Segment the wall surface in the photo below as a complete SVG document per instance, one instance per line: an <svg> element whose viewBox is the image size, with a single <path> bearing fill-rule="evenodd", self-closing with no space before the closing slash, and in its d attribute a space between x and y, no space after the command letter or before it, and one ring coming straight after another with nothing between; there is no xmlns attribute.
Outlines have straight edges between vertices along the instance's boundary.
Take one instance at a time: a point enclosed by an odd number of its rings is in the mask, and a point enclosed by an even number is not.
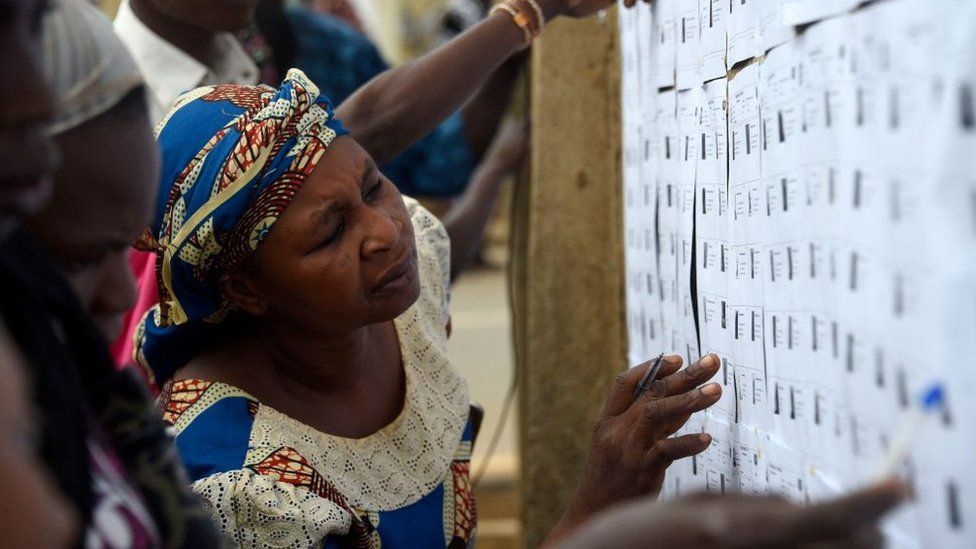
<svg viewBox="0 0 976 549"><path fill-rule="evenodd" d="M516 339L519 348L523 517L527 547L537 547L564 509L582 469L592 426L615 374L625 369L620 179L619 78L616 14L611 11L607 17L579 21L559 20L551 26L533 48L531 187L517 196L515 253Z"/></svg>

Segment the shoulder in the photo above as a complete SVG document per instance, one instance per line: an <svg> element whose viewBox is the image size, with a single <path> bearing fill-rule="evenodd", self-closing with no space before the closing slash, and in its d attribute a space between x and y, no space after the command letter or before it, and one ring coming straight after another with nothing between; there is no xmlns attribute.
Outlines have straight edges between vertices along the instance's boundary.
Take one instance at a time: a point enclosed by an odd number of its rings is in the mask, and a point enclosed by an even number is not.
<svg viewBox="0 0 976 549"><path fill-rule="evenodd" d="M284 458L277 471L263 471L256 467L215 474L193 482L193 490L207 502L215 521L227 537L238 547L246 548L287 547L310 547L321 546L327 538L334 536L349 537L356 541L365 542L364 535L356 536L350 534L367 532L362 520L344 501L342 496L316 476L306 475L305 468L291 462L293 457ZM321 490L315 490L297 479L321 483ZM332 490L323 495L322 490Z"/></svg>
<svg viewBox="0 0 976 549"><path fill-rule="evenodd" d="M445 285L449 282L450 272L450 253L451 245L449 236L442 222L415 199L405 196L403 198L413 226L417 245L418 254L422 257L431 257L436 259L439 275L444 279Z"/></svg>
<svg viewBox="0 0 976 549"><path fill-rule="evenodd" d="M445 317L442 325L446 325L449 310L451 242L442 222L414 199L404 196L404 201L411 218L417 247L418 265L422 283L422 292L421 299L429 299L435 302Z"/></svg>
<svg viewBox="0 0 976 549"><path fill-rule="evenodd" d="M240 469L244 466L258 402L248 394L232 386L217 382L186 379L169 383L159 398L164 420L175 432L177 448L193 481L215 474Z"/></svg>

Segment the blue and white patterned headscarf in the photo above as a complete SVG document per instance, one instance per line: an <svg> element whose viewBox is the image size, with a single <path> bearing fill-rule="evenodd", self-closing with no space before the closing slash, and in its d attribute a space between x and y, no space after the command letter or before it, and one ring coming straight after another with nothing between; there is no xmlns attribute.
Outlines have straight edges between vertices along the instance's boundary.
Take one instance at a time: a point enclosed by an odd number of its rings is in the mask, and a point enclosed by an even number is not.
<svg viewBox="0 0 976 549"><path fill-rule="evenodd" d="M156 131L163 158L162 183L153 225L136 247L156 253L160 304L149 311L136 334L138 362L150 370L158 384L163 383L204 348L232 306L221 292L221 280L244 264L268 233L335 138L346 133L340 122L334 118L332 102L299 70L292 69L278 90L263 86L222 85L199 88L181 97Z"/></svg>

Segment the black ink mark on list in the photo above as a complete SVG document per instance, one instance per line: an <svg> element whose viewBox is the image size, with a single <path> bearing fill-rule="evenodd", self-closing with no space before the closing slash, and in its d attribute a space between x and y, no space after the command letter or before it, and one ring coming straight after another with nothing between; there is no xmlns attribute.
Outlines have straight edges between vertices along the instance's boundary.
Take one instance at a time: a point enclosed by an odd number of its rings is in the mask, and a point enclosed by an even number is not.
<svg viewBox="0 0 976 549"><path fill-rule="evenodd" d="M962 128L968 132L976 131L976 105L974 105L974 95L972 86L968 84L964 84L960 90L960 123Z"/></svg>

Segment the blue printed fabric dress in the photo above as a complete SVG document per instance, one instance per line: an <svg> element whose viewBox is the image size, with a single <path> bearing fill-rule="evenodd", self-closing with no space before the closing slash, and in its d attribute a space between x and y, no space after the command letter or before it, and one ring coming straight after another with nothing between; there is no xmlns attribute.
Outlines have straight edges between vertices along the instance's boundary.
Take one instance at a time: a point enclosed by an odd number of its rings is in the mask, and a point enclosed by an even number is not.
<svg viewBox="0 0 976 549"><path fill-rule="evenodd" d="M190 473L194 490L208 501L223 532L241 547L382 547L386 548L465 547L473 545L476 526L475 504L469 480L469 468L472 440L467 387L462 377L450 366L446 351L448 315L449 241L441 223L411 199L405 199L415 228L421 283L421 298L395 321L407 380L404 408L396 421L364 439L348 439L322 433L271 408L234 386L205 380L181 379L168 384L160 398L164 417L176 432L176 445Z"/></svg>

